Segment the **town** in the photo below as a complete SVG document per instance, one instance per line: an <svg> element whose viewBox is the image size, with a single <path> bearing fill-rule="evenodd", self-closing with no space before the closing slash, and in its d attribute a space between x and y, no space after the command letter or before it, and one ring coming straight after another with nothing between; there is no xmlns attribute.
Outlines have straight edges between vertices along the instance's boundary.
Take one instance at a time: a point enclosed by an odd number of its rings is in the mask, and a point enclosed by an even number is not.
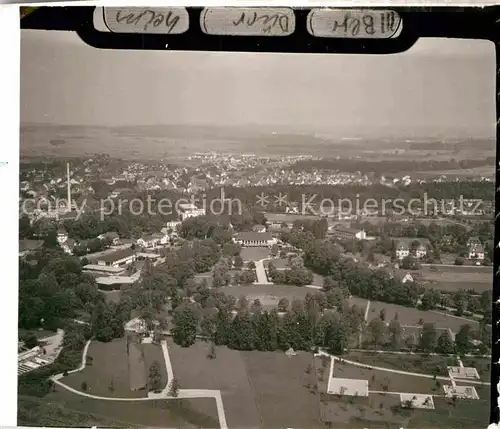
<svg viewBox="0 0 500 429"><path fill-rule="evenodd" d="M229 182L233 171L241 171L246 161L255 170L258 158L198 154L189 158L190 167L134 162L123 168L125 161L98 154L87 159L53 160L42 159L21 163L20 208L20 326L18 370L21 398L43 395L77 395L90 398L115 398L118 402L109 422L122 416L121 400L139 416L129 422L161 425L162 419L187 421L204 427L259 426L259 418L281 427L344 424L363 417L375 422L388 420L399 426L406 418L421 419L438 409L453 415L464 408L487 411L491 352L492 207L493 183L482 177L464 180L421 180L413 183L409 176L385 184L342 172L313 176L296 171L290 176L278 173L279 183L260 179L253 183ZM412 212L331 209L328 213L315 201L306 208L297 195L297 178L309 195L363 199L364 194L390 198L395 189L403 200L419 191L433 198L432 208L419 203ZM293 396L284 395L271 409L259 400L242 415L235 403L250 394L243 384L234 398L227 394L234 377L250 377L257 395L277 395L262 382L262 364L269 378L288 370L299 377L286 382ZM134 212L130 206L103 213L103 202L124 200L175 200L171 212ZM206 205L187 203L220 196L239 203L237 213L213 212ZM294 167L312 159L301 156L264 164L266 169ZM148 406L138 398L149 398L152 404L176 398L180 408ZM217 374L217 383L192 369L204 367ZM240 375L223 373L226 365L245 368ZM288 408L291 401L297 408L308 412L294 413ZM329 195L324 185L337 180ZM446 190L453 198L436 198ZM218 175L213 174L215 164L222 168ZM106 360L115 355L112 367Z"/></svg>
<svg viewBox="0 0 500 429"><path fill-rule="evenodd" d="M413 37L413 21L386 44L354 25L347 41L339 25L352 11L288 9L290 36L274 26L269 34L252 36L271 24L248 25L249 10L233 10L228 26L209 36L224 9L174 9L168 29L165 10L154 7L155 25L136 20L143 11L95 6L86 10L85 25L72 13L59 31L21 30L19 190L17 426L218 429L451 429L475 429L488 426L498 379L492 356L494 255L496 173L495 44L482 39L444 38L445 20L425 30L426 37ZM51 29L62 15L57 7L39 8ZM103 49L110 40L120 40L120 49ZM126 49L122 42L137 40L134 49ZM351 43L363 48L363 53L350 52ZM404 21L415 14L423 14L405 10ZM245 24L234 27L245 11ZM294 53L282 50L283 43L293 47ZM365 54L372 46L381 55ZM327 16L318 27L315 16Z"/></svg>

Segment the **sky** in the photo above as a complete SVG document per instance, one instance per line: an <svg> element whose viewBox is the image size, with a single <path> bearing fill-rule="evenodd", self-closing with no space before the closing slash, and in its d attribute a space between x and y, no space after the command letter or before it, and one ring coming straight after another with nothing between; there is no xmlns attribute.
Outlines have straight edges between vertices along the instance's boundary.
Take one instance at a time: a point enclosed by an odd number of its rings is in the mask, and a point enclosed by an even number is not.
<svg viewBox="0 0 500 429"><path fill-rule="evenodd" d="M354 134L377 129L382 133L404 133L418 136L441 135L477 137L493 137L495 128L495 52L493 43L487 41L446 39L422 39L407 52L387 56L365 55L327 55L182 52L154 52L97 50L84 44L75 33L50 31L21 30L21 122L108 126L161 124L262 125L276 127L276 131L310 131Z"/></svg>

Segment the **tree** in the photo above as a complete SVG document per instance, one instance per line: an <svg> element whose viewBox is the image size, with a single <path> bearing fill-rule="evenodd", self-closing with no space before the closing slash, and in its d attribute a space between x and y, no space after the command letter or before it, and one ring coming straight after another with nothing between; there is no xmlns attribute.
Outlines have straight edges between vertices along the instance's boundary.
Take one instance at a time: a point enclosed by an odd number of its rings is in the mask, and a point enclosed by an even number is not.
<svg viewBox="0 0 500 429"><path fill-rule="evenodd" d="M38 346L38 340L36 336L37 335L32 332L27 332L26 334L22 336L21 340L23 341L26 348L31 349L37 346Z"/></svg>
<svg viewBox="0 0 500 429"><path fill-rule="evenodd" d="M254 261L250 261L249 263L248 261L247 268L250 270L255 270L256 268L255 262Z"/></svg>
<svg viewBox="0 0 500 429"><path fill-rule="evenodd" d="M435 351L437 344L437 334L434 323L424 323L421 334L419 342L419 347L423 352L431 353Z"/></svg>
<svg viewBox="0 0 500 429"><path fill-rule="evenodd" d="M395 317L390 323L388 329L390 335L391 345L393 348L397 348L399 346L401 339L401 333L402 331L401 326L399 322Z"/></svg>
<svg viewBox="0 0 500 429"><path fill-rule="evenodd" d="M279 247L275 244L274 244L271 246L270 253L272 257L276 257L278 255L279 251Z"/></svg>
<svg viewBox="0 0 500 429"><path fill-rule="evenodd" d="M381 321L385 322L386 312L385 308L384 307L381 311L380 309L379 317Z"/></svg>
<svg viewBox="0 0 500 429"><path fill-rule="evenodd" d="M459 330L455 336L455 345L456 351L460 354L465 354L469 352L471 348L471 331L472 329L470 325L466 324L461 326Z"/></svg>
<svg viewBox="0 0 500 429"><path fill-rule="evenodd" d="M173 397L177 397L179 392L180 386L180 385L177 379L174 377L170 383L168 394L168 395Z"/></svg>
<svg viewBox="0 0 500 429"><path fill-rule="evenodd" d="M453 300L454 306L456 310L456 315L461 316L467 307L467 303L468 299L467 295L464 290L456 291L453 295Z"/></svg>
<svg viewBox="0 0 500 429"><path fill-rule="evenodd" d="M285 298L281 298L278 303L278 311L283 312L289 311L288 310L290 305L289 301Z"/></svg>
<svg viewBox="0 0 500 429"><path fill-rule="evenodd" d="M241 269L243 267L244 263L244 262L241 256L240 255L236 255L234 259L234 267L237 269Z"/></svg>
<svg viewBox="0 0 500 429"><path fill-rule="evenodd" d="M386 326L384 322L379 318L376 318L371 320L368 326L368 329L371 335L372 340L375 346L378 347L384 340L385 335L386 331Z"/></svg>
<svg viewBox="0 0 500 429"><path fill-rule="evenodd" d="M434 309L441 301L441 295L439 291L437 290L432 289L429 289L425 290L421 300L421 306L422 310L426 311Z"/></svg>
<svg viewBox="0 0 500 429"><path fill-rule="evenodd" d="M450 334L448 330L445 330L439 337L437 341L436 352L446 354L453 354L454 352L454 346L453 341Z"/></svg>
<svg viewBox="0 0 500 429"><path fill-rule="evenodd" d="M463 257L457 257L454 262L455 265L460 265L458 266L464 265L464 261L465 261Z"/></svg>
<svg viewBox="0 0 500 429"><path fill-rule="evenodd" d="M148 378L150 389L150 390L155 391L159 390L161 387L161 375L159 363L155 360L151 365L148 372Z"/></svg>
<svg viewBox="0 0 500 429"><path fill-rule="evenodd" d="M259 299L255 299L252 304L250 308L250 310L253 314L254 313L262 311L262 305Z"/></svg>
<svg viewBox="0 0 500 429"><path fill-rule="evenodd" d="M216 357L216 347L214 343L212 342L210 345L210 349L208 355L206 356L210 359L215 359Z"/></svg>
<svg viewBox="0 0 500 429"><path fill-rule="evenodd" d="M198 325L198 317L197 313L191 304L183 304L175 309L173 319L174 326L172 329L173 339L175 343L183 347L188 347L195 344Z"/></svg>

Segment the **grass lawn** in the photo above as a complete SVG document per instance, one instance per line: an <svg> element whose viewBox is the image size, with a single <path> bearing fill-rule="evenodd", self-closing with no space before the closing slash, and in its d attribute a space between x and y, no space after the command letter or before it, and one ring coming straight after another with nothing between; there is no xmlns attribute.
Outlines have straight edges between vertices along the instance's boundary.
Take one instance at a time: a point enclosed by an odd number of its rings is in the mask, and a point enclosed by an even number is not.
<svg viewBox="0 0 500 429"><path fill-rule="evenodd" d="M303 300L308 293L314 293L319 291L308 288L286 285L274 285L259 285L237 286L232 286L220 288L219 291L237 298L241 297L243 295L247 297L247 299L252 301L256 299L259 299L264 307L271 309L276 307L280 299L284 298L288 299L290 303L295 299Z"/></svg>
<svg viewBox="0 0 500 429"><path fill-rule="evenodd" d="M24 396L18 396L18 418L17 422L18 426L59 427L69 427L73 426L80 427L90 427L94 426L109 427L118 427L123 426L134 427L130 423L111 418L105 415L100 415L80 410L67 407L63 403L49 402L43 398Z"/></svg>
<svg viewBox="0 0 500 429"><path fill-rule="evenodd" d="M445 292L455 292L461 290L469 291L470 290L474 290L478 294L492 289L492 277L489 281L485 282L479 282L457 281L425 281L423 284L424 287L428 289L434 289L439 290ZM462 274L457 273L458 278L460 278Z"/></svg>
<svg viewBox="0 0 500 429"><path fill-rule="evenodd" d="M116 420L122 424L118 426L132 425L160 427L197 428L219 428L215 398L204 398L184 400L167 400L126 402L97 400L83 397L72 393L57 385L55 392L51 393L44 398L44 402L69 408L76 411L104 417L109 420ZM66 426L75 426L75 423L67 422Z"/></svg>
<svg viewBox="0 0 500 429"><path fill-rule="evenodd" d="M124 337L107 343L93 342L89 346L88 356L93 358L91 365L87 365L85 370L70 374L62 379L65 384L78 390L82 390L82 383L86 383L88 387L87 392L98 396L121 397L143 397L147 395L147 390L135 391L130 391L130 383L129 364L127 352L127 339Z"/></svg>
<svg viewBox="0 0 500 429"><path fill-rule="evenodd" d="M164 358L161 346L156 344L142 344L142 348L143 352L146 371L147 374L151 366L155 360L158 364L160 369L161 379L161 387L162 389L167 385L168 379Z"/></svg>
<svg viewBox="0 0 500 429"><path fill-rule="evenodd" d="M363 429L366 428L386 428L397 429L402 428L405 421L405 416L394 413L393 408L399 407L400 402L398 396L393 395L371 394L368 398L340 397L333 395L322 395L320 403L322 418L324 422L331 422L330 427L338 429L351 428Z"/></svg>
<svg viewBox="0 0 500 429"><path fill-rule="evenodd" d="M242 352L247 372L260 415L263 422L260 427L273 428L297 427L302 428L322 428L319 407L319 395L316 389L316 379L313 369L313 357L311 353L299 352L296 356L288 357L282 352L253 352Z"/></svg>
<svg viewBox="0 0 500 429"><path fill-rule="evenodd" d="M278 259L273 259L268 261L264 261L264 267L267 269L270 263L271 265L271 263L278 269L285 268L289 268L288 258L276 258Z"/></svg>
<svg viewBox="0 0 500 429"><path fill-rule="evenodd" d="M226 347L216 347L216 359L208 359L210 347L209 343L199 341L189 348L183 348L174 344L172 340L168 338L169 352L172 363L174 375L179 382L181 388L216 389L221 391L228 426L236 428L255 428L260 427L261 421L249 378L246 370L245 363L240 352L231 350Z"/></svg>
<svg viewBox="0 0 500 429"><path fill-rule="evenodd" d="M436 409L429 412L421 411L413 411L411 417L405 427L409 429L434 428L438 428L447 429L451 428L472 429L487 427L489 423L490 405L489 404L489 395L486 399L472 400L459 399L454 407L452 401L446 398L434 398L434 402Z"/></svg>
<svg viewBox="0 0 500 429"><path fill-rule="evenodd" d="M357 352L353 351L343 355L345 359L376 366L393 369L426 374L448 376L447 366L456 366L457 362L455 358L442 356L433 356L413 355L407 354L403 355L384 353L379 353Z"/></svg>
<svg viewBox="0 0 500 429"><path fill-rule="evenodd" d="M241 249L241 251L240 255L242 258L244 262L249 261L256 261L270 257L270 250L266 247L258 248L260 247L246 247Z"/></svg>
<svg viewBox="0 0 500 429"><path fill-rule="evenodd" d="M373 370L335 361L334 368L334 377L343 378L361 379L368 380L369 384L369 391L379 391L400 392L429 394L443 394L442 389L436 390L436 383L433 379L407 375L398 374L384 371Z"/></svg>
<svg viewBox="0 0 500 429"><path fill-rule="evenodd" d="M478 357L466 357L462 359L463 365L467 367L475 367L480 377L481 381L490 382L491 376L491 368L492 364L491 359Z"/></svg>
<svg viewBox="0 0 500 429"><path fill-rule="evenodd" d="M314 357L316 373L318 377L318 390L320 394L320 407L322 420L329 423L330 428L352 428L398 429L402 427L415 429L428 428L437 428L448 429L453 427L470 429L487 426L489 414L489 386L475 386L481 400L459 400L454 407L449 399L433 397L436 410L409 410L401 408L399 396L387 394L377 394L371 393L368 398L340 397L336 395L330 395L321 392L326 392L329 368L329 358ZM403 387L416 386L412 380L408 379L403 383ZM391 382L393 377L398 375L378 371L382 378L384 374L390 375ZM432 382L434 380L418 378L416 379ZM352 374L359 377L360 372ZM352 367L356 371L361 368ZM401 379L395 381L401 384ZM369 389L373 389L371 382Z"/></svg>
<svg viewBox="0 0 500 429"><path fill-rule="evenodd" d="M368 317L368 321L378 317L383 308L386 312L385 321L390 322L398 312L398 315L400 324L413 325L418 325L419 320L421 319L426 323L434 323L437 328L446 328L451 329L454 333L458 332L461 326L465 324L469 324L474 328L478 328L479 324L477 322L465 320L460 318L449 315L441 314L429 311L425 311L393 304L384 303L376 301L371 301Z"/></svg>

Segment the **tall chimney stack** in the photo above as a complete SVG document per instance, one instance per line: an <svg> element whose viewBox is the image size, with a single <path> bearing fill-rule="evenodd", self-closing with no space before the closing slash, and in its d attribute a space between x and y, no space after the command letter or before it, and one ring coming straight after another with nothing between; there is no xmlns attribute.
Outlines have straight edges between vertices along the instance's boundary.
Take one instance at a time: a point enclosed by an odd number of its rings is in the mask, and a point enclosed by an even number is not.
<svg viewBox="0 0 500 429"><path fill-rule="evenodd" d="M70 166L68 161L67 166L67 211L70 212L72 208L71 193L70 174Z"/></svg>

